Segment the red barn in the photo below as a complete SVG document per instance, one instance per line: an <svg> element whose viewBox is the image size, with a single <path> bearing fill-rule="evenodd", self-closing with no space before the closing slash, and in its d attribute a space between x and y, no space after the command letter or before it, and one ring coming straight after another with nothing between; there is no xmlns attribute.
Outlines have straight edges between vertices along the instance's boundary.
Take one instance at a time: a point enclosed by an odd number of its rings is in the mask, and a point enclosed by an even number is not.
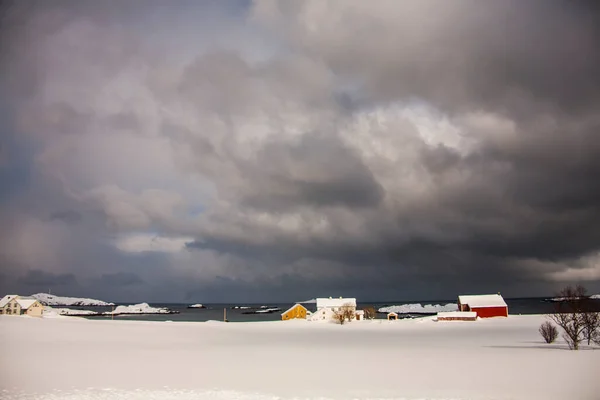
<svg viewBox="0 0 600 400"><path fill-rule="evenodd" d="M508 306L500 294L489 294L487 295L463 295L458 297L458 305L460 311L471 311L476 312L478 317L482 318L497 317L508 317Z"/></svg>

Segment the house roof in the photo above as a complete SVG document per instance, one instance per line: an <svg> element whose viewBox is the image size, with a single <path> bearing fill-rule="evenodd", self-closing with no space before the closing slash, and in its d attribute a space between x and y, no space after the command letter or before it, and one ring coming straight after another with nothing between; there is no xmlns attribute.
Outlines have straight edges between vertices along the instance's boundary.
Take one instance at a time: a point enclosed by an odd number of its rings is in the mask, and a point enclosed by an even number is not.
<svg viewBox="0 0 600 400"><path fill-rule="evenodd" d="M398 314L394 312L390 312L386 315L391 316L389 315L394 315L398 316Z"/></svg>
<svg viewBox="0 0 600 400"><path fill-rule="evenodd" d="M458 297L459 303L469 305L469 307L508 307L501 295L497 294L488 294L486 295L462 295Z"/></svg>
<svg viewBox="0 0 600 400"><path fill-rule="evenodd" d="M19 305L20 305L22 309L27 309L37 302L38 302L37 299L30 297L18 297L16 300Z"/></svg>
<svg viewBox="0 0 600 400"><path fill-rule="evenodd" d="M7 305L12 299L20 297L17 295L5 295L0 301L0 308L1 308Z"/></svg>
<svg viewBox="0 0 600 400"><path fill-rule="evenodd" d="M302 305L297 303L297 304L294 305L287 310L282 313L281 315L284 315L289 312L295 308L299 306L300 307L304 308L306 311L306 308Z"/></svg>
<svg viewBox="0 0 600 400"><path fill-rule="evenodd" d="M349 304L352 306L356 307L356 298L343 298L316 298L316 304L317 308L336 307L340 307Z"/></svg>

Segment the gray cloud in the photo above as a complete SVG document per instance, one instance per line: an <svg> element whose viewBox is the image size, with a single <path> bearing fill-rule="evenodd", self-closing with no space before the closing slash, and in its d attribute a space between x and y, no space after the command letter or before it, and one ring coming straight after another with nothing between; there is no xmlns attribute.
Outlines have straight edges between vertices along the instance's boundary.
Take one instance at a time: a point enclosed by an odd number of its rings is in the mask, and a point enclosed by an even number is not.
<svg viewBox="0 0 600 400"><path fill-rule="evenodd" d="M82 4L75 8L36 4L12 17L4 35L11 58L0 66L14 77L9 88L21 94L15 100L15 133L4 133L20 146L35 149L31 164L34 179L19 198L1 208L14 234L11 245L0 248L16 266L10 276L53 254L51 275L65 267L82 279L96 280L107 294L123 296L117 287L133 286L150 297L162 279L165 292L203 301L233 297L303 298L335 292L392 298L453 297L457 291L491 290L516 295L547 293L567 281L585 280L593 290L600 290L600 140L600 61L597 5L590 3L565 4L560 2L384 1L373 4L358 1L285 3L272 1L209 6L223 27L203 31L211 47L181 40L174 42L169 28L191 25L184 17L201 6L181 3L167 15L164 25L156 24L150 39L137 3L114 7ZM153 272L131 272L150 235L165 238ZM77 270L93 256L98 266L113 265L97 279L90 269ZM38 253L26 254L28 240L40 244ZM181 242L191 252L177 252Z"/></svg>
<svg viewBox="0 0 600 400"><path fill-rule="evenodd" d="M144 282L137 274L129 272L118 272L116 273L102 274L99 280L101 285L112 286L129 286L139 284Z"/></svg>
<svg viewBox="0 0 600 400"><path fill-rule="evenodd" d="M70 224L74 224L80 222L83 216L78 212L73 210L67 210L65 211L59 211L55 212L50 215L50 220L54 221L56 220L64 222Z"/></svg>
<svg viewBox="0 0 600 400"><path fill-rule="evenodd" d="M42 271L44 270L28 270L26 274L18 279L18 283L23 285L40 287L71 286L77 284L77 282L74 275L70 273L62 274L58 274Z"/></svg>

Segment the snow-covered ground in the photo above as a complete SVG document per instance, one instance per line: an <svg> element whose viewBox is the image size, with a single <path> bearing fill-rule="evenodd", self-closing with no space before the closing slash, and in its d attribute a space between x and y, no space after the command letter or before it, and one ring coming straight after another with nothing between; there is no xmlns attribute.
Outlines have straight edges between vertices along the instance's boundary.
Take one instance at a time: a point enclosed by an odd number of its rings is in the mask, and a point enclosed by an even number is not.
<svg viewBox="0 0 600 400"><path fill-rule="evenodd" d="M247 323L226 323L213 321L205 323L91 320L76 318L38 318L19 316L0 316L0 398L11 400L86 400L90 399L233 400L344 399L565 400L597 400L600 386L597 375L600 364L600 348L585 347L577 352L567 350L563 341L550 345L544 344L537 330L544 316L513 316L469 322L434 322L433 318L393 321L356 321L343 325L313 323L301 320Z"/></svg>
<svg viewBox="0 0 600 400"><path fill-rule="evenodd" d="M99 300L86 298L66 297L56 296L45 293L38 293L31 296L35 298L43 304L50 306L111 306L115 303L110 303Z"/></svg>
<svg viewBox="0 0 600 400"><path fill-rule="evenodd" d="M385 313L394 312L398 314L421 313L427 313L434 314L438 312L457 311L458 309L458 304L450 303L443 305L438 304L434 305L426 305L424 306L419 303L414 304L409 304L397 305L379 308L377 312Z"/></svg>

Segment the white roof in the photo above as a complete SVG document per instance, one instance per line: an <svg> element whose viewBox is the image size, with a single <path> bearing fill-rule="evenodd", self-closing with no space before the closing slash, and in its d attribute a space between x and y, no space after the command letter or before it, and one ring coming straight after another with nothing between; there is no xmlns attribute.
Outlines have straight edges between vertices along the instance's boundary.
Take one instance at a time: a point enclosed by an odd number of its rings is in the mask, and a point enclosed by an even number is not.
<svg viewBox="0 0 600 400"><path fill-rule="evenodd" d="M398 316L398 314L397 313L392 311L393 312L390 312L387 314L388 316L393 315Z"/></svg>
<svg viewBox="0 0 600 400"><path fill-rule="evenodd" d="M5 295L0 301L0 308L4 307L5 306L13 299L19 297L18 295Z"/></svg>
<svg viewBox="0 0 600 400"><path fill-rule="evenodd" d="M356 310L356 314L359 315L364 315L364 310Z"/></svg>
<svg viewBox="0 0 600 400"><path fill-rule="evenodd" d="M316 308L323 308L340 307L349 304L352 306L356 307L356 298L343 298L316 298Z"/></svg>
<svg viewBox="0 0 600 400"><path fill-rule="evenodd" d="M34 298L28 297L18 297L16 300L19 305L20 305L22 309L27 309L37 302L38 301Z"/></svg>
<svg viewBox="0 0 600 400"><path fill-rule="evenodd" d="M287 310L282 313L281 315L283 315L287 313L292 310L298 306L299 306L306 309L305 307L300 304L296 303L298 304L295 304Z"/></svg>
<svg viewBox="0 0 600 400"><path fill-rule="evenodd" d="M506 307L507 305L501 295L497 294L489 294L487 295L461 295L458 299L461 304L465 304L472 308L473 307Z"/></svg>
<svg viewBox="0 0 600 400"><path fill-rule="evenodd" d="M437 313L437 317L448 318L461 318L459 317L473 318L477 317L477 313L475 312L468 312L455 311L451 312L439 312Z"/></svg>

